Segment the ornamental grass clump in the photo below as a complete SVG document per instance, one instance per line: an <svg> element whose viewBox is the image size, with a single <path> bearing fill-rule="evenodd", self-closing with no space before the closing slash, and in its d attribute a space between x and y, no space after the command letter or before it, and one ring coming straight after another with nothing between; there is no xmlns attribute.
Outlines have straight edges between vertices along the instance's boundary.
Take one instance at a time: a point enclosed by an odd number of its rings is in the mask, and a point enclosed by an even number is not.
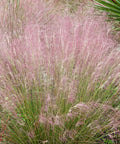
<svg viewBox="0 0 120 144"><path fill-rule="evenodd" d="M120 107L119 103L120 87L119 80L120 59L119 57L120 51L115 48L116 44L112 39L109 32L110 25L103 21L103 17L87 17L71 16L67 14L61 15L59 12L49 13L48 18L44 12L49 8L41 5L41 6L38 10L41 17L41 21L39 21L37 13L34 13L34 19L27 17L30 13L25 15L27 20L22 28L22 34L18 37L13 37L1 30L0 33L0 103L1 106L0 111L0 142L14 144L42 144L46 143L55 144L71 143L72 144L76 143L83 144L103 143L105 140L109 140L114 143L119 142L120 130ZM33 10L36 6L34 2Z"/></svg>

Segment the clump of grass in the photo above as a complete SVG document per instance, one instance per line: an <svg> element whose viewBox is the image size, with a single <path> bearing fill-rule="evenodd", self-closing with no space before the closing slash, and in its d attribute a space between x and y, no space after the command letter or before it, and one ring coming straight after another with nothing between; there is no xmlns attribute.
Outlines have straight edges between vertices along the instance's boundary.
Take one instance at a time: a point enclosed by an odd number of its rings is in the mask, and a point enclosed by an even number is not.
<svg viewBox="0 0 120 144"><path fill-rule="evenodd" d="M9 35L1 31L0 52L0 79L1 83L0 88L0 104L4 110L0 111L2 115L0 129L1 127L1 141L13 144L28 144L26 143L34 144L45 143L56 144L61 143L71 144L78 143L85 144L101 143L110 139L112 142L119 141L120 132L119 121L120 110L119 109L119 97L120 91L119 78L120 59L119 57L120 51L115 49L116 44L111 38L109 34L109 27L107 23L103 22L103 16L98 20L93 16L91 20L90 16L80 19L78 15L75 17L68 15L61 16L59 13L53 16L53 12L48 18L44 12L48 11L48 8L41 5L41 7L37 9L39 13L34 12L34 10L38 5L42 4L41 1L29 9L33 10L32 14L34 14L34 19L29 19L30 11L26 16L28 21L24 24L23 33L20 37L9 39ZM38 18L38 13L42 17ZM6 37L8 41L4 41ZM50 19L52 16L52 22Z"/></svg>

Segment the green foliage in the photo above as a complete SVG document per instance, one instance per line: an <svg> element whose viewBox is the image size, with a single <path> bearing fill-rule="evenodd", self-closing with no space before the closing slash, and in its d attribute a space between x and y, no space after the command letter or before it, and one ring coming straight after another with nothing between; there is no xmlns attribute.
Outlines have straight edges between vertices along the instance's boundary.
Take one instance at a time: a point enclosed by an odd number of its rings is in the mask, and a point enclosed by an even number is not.
<svg viewBox="0 0 120 144"><path fill-rule="evenodd" d="M97 136L96 133L101 134L100 130L94 130L97 132L93 133L94 129L92 130L89 126L97 120L100 120L101 125L104 130L109 132L108 128L104 128L107 124L109 121L109 119L107 119L106 114L101 113L101 109L99 108L94 111L90 112L90 114L86 113L77 113L79 114L71 119L66 116L72 105L68 103L67 102L62 95L62 91L60 98L59 96L56 102L57 104L57 109L53 111L53 107L49 107L49 114L44 112L45 113L47 119L47 116L51 115L56 116L58 113L61 117L61 121L63 121L63 125L55 125L51 123L48 122L44 124L45 123L40 123L40 113L43 113L43 109L41 108L45 105L45 101L42 97L41 92L45 93L45 89L41 87L38 87L34 84L28 92L29 97L27 99L27 96L25 88L18 87L20 88L19 92L21 91L24 95L24 101L22 101L22 103L17 104L16 113L17 113L17 117L13 115L9 115L10 119L6 129L5 140L10 143L15 144L28 144L26 143L34 144L43 143L48 140L49 144L72 144L76 143L85 144L92 144L96 143L97 140L101 139L101 136ZM77 95L76 102L79 103L80 101L80 96L83 103L84 102L88 102L91 100L97 100L101 97L101 103L102 103L112 97L116 92L115 88L111 85L107 88L103 90L98 87L93 92L93 90L88 94L85 92L86 86L87 84L88 86L89 80L85 79L80 79L80 82ZM76 127L77 123L84 119L84 124L82 124ZM104 143L107 144L112 144L110 140L106 140L105 138ZM58 87L54 87L55 90ZM83 97L82 99L82 95L86 95ZM38 95L39 97L41 99L38 99ZM85 87L83 87L83 83L84 85ZM8 113L7 116L5 117L8 117ZM53 122L54 124L54 119Z"/></svg>
<svg viewBox="0 0 120 144"><path fill-rule="evenodd" d="M110 20L112 20L120 22L120 0L95 0L96 2L96 3L95 7L100 10L105 11L108 13L109 19Z"/></svg>
<svg viewBox="0 0 120 144"><path fill-rule="evenodd" d="M113 141L108 139L103 139L104 143L105 144L113 144Z"/></svg>

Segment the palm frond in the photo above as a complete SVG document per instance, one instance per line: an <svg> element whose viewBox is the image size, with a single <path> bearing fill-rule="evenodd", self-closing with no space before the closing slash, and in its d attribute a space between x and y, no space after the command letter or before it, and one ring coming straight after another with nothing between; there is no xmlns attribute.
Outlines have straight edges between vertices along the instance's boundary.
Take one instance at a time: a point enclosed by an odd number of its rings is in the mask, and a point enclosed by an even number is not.
<svg viewBox="0 0 120 144"><path fill-rule="evenodd" d="M94 0L96 1L95 8L100 9L98 10L106 11L107 12L110 19L112 18L112 20L119 21L120 21L120 0Z"/></svg>

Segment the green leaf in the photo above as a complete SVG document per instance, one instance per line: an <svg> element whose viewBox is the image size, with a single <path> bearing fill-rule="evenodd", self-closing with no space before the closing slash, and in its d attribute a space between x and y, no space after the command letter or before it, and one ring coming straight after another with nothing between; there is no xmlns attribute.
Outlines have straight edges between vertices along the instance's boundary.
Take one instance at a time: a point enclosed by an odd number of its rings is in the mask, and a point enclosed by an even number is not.
<svg viewBox="0 0 120 144"><path fill-rule="evenodd" d="M100 6L96 6L97 9L102 10L108 12L113 13L118 16L120 16L120 11L118 11L108 8Z"/></svg>
<svg viewBox="0 0 120 144"><path fill-rule="evenodd" d="M119 10L120 12L120 7L116 5L116 4L112 2L112 4L108 2L106 2L102 0L97 0L97 2L98 2L104 6L115 10ZM111 1L112 1L113 0L111 0Z"/></svg>

